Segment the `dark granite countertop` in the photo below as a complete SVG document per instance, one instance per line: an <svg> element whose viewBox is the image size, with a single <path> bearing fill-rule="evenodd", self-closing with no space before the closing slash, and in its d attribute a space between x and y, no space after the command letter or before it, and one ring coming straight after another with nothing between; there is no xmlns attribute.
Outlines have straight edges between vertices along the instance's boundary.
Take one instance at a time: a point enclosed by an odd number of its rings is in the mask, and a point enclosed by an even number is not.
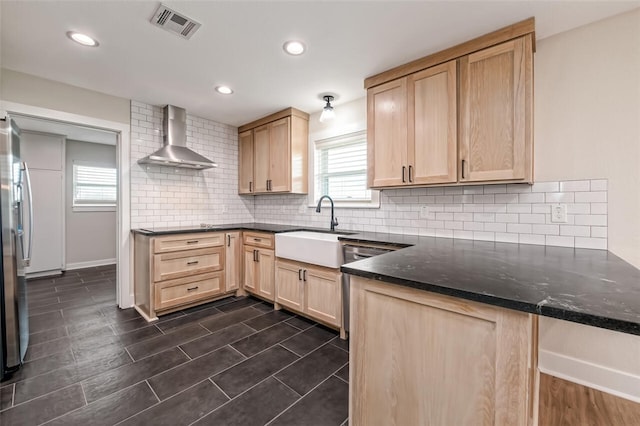
<svg viewBox="0 0 640 426"><path fill-rule="evenodd" d="M416 237L415 246L341 266L342 272L399 285L452 296L517 310L632 334L640 335L640 271L608 251L542 246L424 237Z"/></svg>
<svg viewBox="0 0 640 426"><path fill-rule="evenodd" d="M404 247L400 250L341 266L342 272L399 285L584 324L632 334L640 335L640 271L608 251L476 241L366 232L336 231L337 234L349 233L338 238L345 243L367 243ZM310 231L329 232L325 229L288 225L257 223L236 223L218 225L209 228L193 227L157 228L138 229L131 232L151 236L196 232L217 232L231 230L248 230L279 233L305 230Z"/></svg>

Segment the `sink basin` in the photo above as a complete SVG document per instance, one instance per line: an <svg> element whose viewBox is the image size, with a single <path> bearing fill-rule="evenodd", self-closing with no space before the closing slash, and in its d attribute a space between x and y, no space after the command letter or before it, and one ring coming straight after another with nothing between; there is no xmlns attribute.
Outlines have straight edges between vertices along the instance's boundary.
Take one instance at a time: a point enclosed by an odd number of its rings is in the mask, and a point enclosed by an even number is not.
<svg viewBox="0 0 640 426"><path fill-rule="evenodd" d="M275 235L275 255L279 257L332 268L337 268L343 264L343 255L341 245L337 239L344 234L298 231L296 232L280 233Z"/></svg>

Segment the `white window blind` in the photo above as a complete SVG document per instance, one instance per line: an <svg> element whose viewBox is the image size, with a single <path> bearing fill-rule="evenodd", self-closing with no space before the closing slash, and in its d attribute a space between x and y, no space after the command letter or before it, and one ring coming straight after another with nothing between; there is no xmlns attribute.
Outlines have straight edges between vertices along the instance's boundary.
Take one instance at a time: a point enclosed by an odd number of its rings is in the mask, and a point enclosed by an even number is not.
<svg viewBox="0 0 640 426"><path fill-rule="evenodd" d="M116 168L92 166L77 164L73 164L73 206L116 206L117 182Z"/></svg>
<svg viewBox="0 0 640 426"><path fill-rule="evenodd" d="M314 194L316 200L325 194L330 195L334 201L355 202L370 202L372 197L371 190L367 190L367 147L365 131L320 141L315 143L315 183Z"/></svg>

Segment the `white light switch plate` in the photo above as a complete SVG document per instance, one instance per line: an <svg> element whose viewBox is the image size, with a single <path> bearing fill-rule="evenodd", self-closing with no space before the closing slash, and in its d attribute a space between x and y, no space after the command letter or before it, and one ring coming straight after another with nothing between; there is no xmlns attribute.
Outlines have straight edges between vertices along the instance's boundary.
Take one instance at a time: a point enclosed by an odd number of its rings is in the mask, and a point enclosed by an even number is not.
<svg viewBox="0 0 640 426"><path fill-rule="evenodd" d="M567 223L567 206L564 204L552 204L551 207L551 223Z"/></svg>

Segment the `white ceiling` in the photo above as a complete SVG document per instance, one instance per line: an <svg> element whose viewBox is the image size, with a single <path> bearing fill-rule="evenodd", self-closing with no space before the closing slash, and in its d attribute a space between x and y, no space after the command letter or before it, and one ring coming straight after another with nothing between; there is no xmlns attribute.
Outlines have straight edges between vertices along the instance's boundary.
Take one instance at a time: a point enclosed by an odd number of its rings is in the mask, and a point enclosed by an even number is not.
<svg viewBox="0 0 640 426"><path fill-rule="evenodd" d="M293 2L271 1L166 1L165 5L203 24L189 41L154 26L149 22L160 2L155 1L1 1L1 63L3 67L62 82L156 105L172 104L186 108L189 113L233 125L239 125L290 106L312 113L320 110L323 104L318 95L323 92L334 92L340 95L336 105L365 96L363 81L366 77L532 16L536 16L536 34L539 39L638 7L640 1L411 1L299 1ZM65 34L69 29L86 33L100 40L99 48L82 47L70 41ZM299 58L283 53L282 44L289 39L301 39L307 44L308 52ZM218 95L212 88L225 83L236 91L232 96Z"/></svg>

